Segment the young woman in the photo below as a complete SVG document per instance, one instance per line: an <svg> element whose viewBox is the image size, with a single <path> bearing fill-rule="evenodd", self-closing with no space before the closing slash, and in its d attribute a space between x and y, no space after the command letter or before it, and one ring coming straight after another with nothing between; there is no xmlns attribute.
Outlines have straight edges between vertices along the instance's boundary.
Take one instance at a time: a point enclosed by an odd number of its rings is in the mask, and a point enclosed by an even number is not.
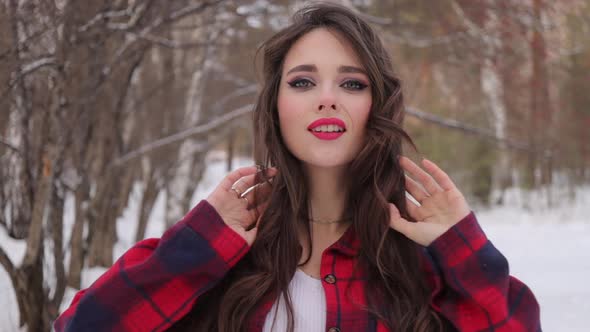
<svg viewBox="0 0 590 332"><path fill-rule="evenodd" d="M319 3L296 12L293 23L263 44L264 84L254 111L256 161L264 167L244 167L229 174L208 197L159 239L147 239L136 244L88 289L79 291L69 308L55 321L55 331L342 331L540 331L539 307L531 291L521 282L508 274L508 262L486 237L465 200L446 173L429 160L422 160L423 169L402 155L402 139L412 142L401 126L404 108L400 82L392 71L390 58L373 29L347 8ZM421 204L413 204L406 196L406 190Z"/></svg>

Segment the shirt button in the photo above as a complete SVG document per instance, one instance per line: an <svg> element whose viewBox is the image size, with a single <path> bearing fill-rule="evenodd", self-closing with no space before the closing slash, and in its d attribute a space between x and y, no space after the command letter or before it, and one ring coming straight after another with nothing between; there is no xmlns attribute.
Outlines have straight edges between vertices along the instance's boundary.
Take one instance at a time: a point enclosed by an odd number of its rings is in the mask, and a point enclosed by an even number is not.
<svg viewBox="0 0 590 332"><path fill-rule="evenodd" d="M340 329L337 327L332 327L327 331L330 332L340 332Z"/></svg>
<svg viewBox="0 0 590 332"><path fill-rule="evenodd" d="M336 277L332 274L327 274L324 279L326 283L333 284L336 282ZM332 331L330 328L329 332L338 332L340 330L336 328L338 330L334 330Z"/></svg>

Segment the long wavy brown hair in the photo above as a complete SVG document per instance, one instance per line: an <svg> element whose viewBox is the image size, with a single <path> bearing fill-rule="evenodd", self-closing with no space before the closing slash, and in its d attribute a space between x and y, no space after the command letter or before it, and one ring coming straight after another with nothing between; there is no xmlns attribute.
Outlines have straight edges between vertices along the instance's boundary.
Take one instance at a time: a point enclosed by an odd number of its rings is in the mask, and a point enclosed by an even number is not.
<svg viewBox="0 0 590 332"><path fill-rule="evenodd" d="M406 219L411 220L406 208L404 174L398 162L404 140L414 146L411 139L402 128L404 104L400 81L393 71L390 57L375 31L353 11L338 5L321 3L307 6L295 13L292 24L274 35L261 46L258 55L262 53L263 83L253 114L255 133L255 157L257 164L279 168L279 174L273 179L269 205L260 217L258 234L248 254L214 287L200 297L189 314L173 326L172 330L193 331L220 331L227 332L244 331L255 309L264 302L281 296L286 302L290 332L294 325L292 304L287 289L301 259L302 249L298 237L298 229L306 229L309 240L308 203L308 190L301 163L287 148L281 136L277 107L277 97L284 59L291 46L303 35L317 28L325 28L335 31L348 40L362 63L371 83L372 104L366 130L366 144L349 166L348 173L356 175L348 177L348 194L345 215L352 216L352 226L361 243L356 269L362 269L366 282L367 306L360 309L368 311L393 331L438 331L444 329L443 321L429 305L430 290L421 271L418 245L390 228L388 202L394 203Z"/></svg>

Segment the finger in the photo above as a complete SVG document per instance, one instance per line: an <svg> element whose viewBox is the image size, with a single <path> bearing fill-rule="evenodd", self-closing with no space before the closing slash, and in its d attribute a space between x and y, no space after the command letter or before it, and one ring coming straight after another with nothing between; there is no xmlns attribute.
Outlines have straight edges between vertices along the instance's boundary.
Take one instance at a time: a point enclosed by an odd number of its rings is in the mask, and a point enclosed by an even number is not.
<svg viewBox="0 0 590 332"><path fill-rule="evenodd" d="M441 189L434 179L425 171L423 170L411 160L409 158L402 156L400 159L400 165L415 178L419 181L430 195L432 195L437 192L442 190Z"/></svg>
<svg viewBox="0 0 590 332"><path fill-rule="evenodd" d="M406 189L412 196L414 198L421 204L423 200L428 197L428 195L424 188L414 180L407 175L405 175L406 185Z"/></svg>
<svg viewBox="0 0 590 332"><path fill-rule="evenodd" d="M390 211L390 227L399 232L403 234L407 237L410 238L409 234L411 234L413 229L413 224L400 216L397 209L394 204L389 203Z"/></svg>
<svg viewBox="0 0 590 332"><path fill-rule="evenodd" d="M270 183L266 182L261 182L263 183L258 183L247 189L242 195L243 196L253 197L258 196L265 196L269 194L272 190L272 186Z"/></svg>
<svg viewBox="0 0 590 332"><path fill-rule="evenodd" d="M239 196L237 197L242 197L244 194L248 189L248 187L243 181L244 178L240 178L240 179L233 184L232 183L231 190L233 191Z"/></svg>
<svg viewBox="0 0 590 332"><path fill-rule="evenodd" d="M448 191L457 188L449 176L433 162L427 159L423 159L423 165L433 177L436 181L444 190Z"/></svg>
<svg viewBox="0 0 590 332"><path fill-rule="evenodd" d="M247 166L249 167L245 167L239 168L231 172L221 181L220 185L223 189L228 190L230 190L234 184L235 183L241 178L248 175L255 174L258 170L256 166Z"/></svg>
<svg viewBox="0 0 590 332"><path fill-rule="evenodd" d="M252 216L255 221L255 223L254 227L258 227L262 216L268 207L268 206L270 202L269 200L265 200L265 201L260 203L256 208L251 210L254 214Z"/></svg>
<svg viewBox="0 0 590 332"><path fill-rule="evenodd" d="M408 198L406 196L406 207L411 217L418 221L422 220L422 216L420 212L419 206L417 205Z"/></svg>
<svg viewBox="0 0 590 332"><path fill-rule="evenodd" d="M241 197L247 196L252 198L251 193L258 188L272 188L270 184L264 177L260 177L260 174L256 173L254 174L248 175L241 178L235 183L234 183L232 187L237 189L240 193ZM266 176L271 177L277 175L277 170L273 168L268 168Z"/></svg>
<svg viewBox="0 0 590 332"><path fill-rule="evenodd" d="M253 243L257 235L258 229L258 227L255 227L245 232L245 239L249 246L250 244L250 247Z"/></svg>
<svg viewBox="0 0 590 332"><path fill-rule="evenodd" d="M261 220L262 216L268 207L269 203L269 200L266 200L258 205L257 207L251 207L248 211L250 218L250 222L246 225L246 229L258 228Z"/></svg>
<svg viewBox="0 0 590 332"><path fill-rule="evenodd" d="M246 197L250 203L250 207L256 207L265 202L269 199L272 191L272 186L267 182L263 182L255 185L247 189L240 197Z"/></svg>

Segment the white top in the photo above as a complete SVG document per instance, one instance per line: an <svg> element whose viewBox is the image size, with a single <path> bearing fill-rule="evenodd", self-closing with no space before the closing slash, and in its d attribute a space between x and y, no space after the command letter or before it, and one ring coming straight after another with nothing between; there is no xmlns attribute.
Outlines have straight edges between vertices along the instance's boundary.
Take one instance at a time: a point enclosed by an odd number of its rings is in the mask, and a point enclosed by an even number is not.
<svg viewBox="0 0 590 332"><path fill-rule="evenodd" d="M289 292L292 301L294 320L294 332L324 332L326 327L326 302L325 295L321 280L313 278L305 273L301 270L297 269L289 285ZM286 331L288 324L286 306L284 298L280 296L278 301L275 301L265 320L263 332L271 332ZM277 320L271 329L275 315Z"/></svg>

